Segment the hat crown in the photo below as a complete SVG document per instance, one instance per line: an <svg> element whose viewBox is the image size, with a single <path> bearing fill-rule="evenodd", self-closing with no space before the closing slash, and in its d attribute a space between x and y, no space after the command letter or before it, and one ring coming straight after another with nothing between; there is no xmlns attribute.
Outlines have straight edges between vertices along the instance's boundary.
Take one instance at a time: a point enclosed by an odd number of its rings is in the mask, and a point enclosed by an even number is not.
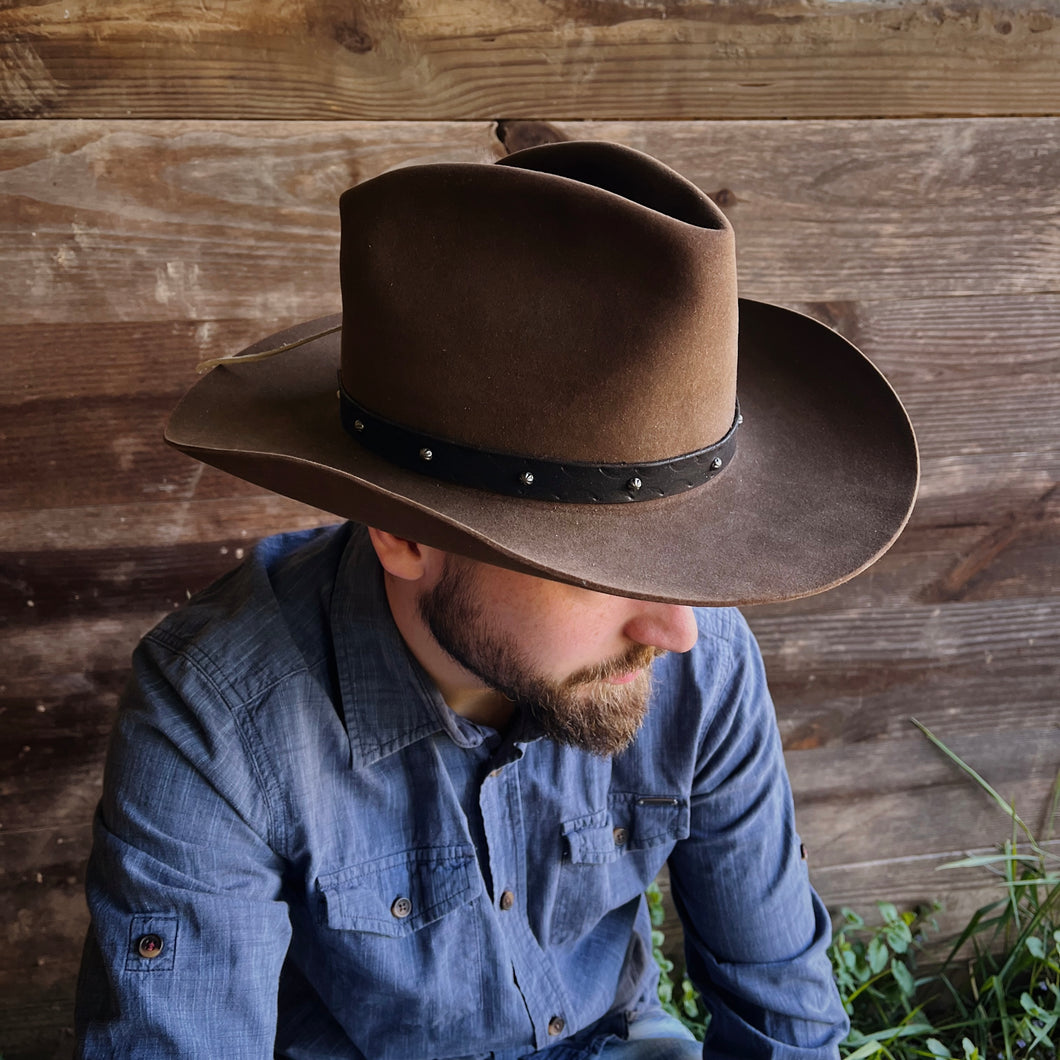
<svg viewBox="0 0 1060 1060"><path fill-rule="evenodd" d="M709 446L726 434L732 422L736 394L737 304L734 238L728 222L707 196L660 162L619 145L580 142L549 145L517 153L497 165L437 164L392 171L347 191L342 198L341 278L343 303L342 378L345 389L372 413L418 432L492 451L556 460L620 463L662 460Z"/></svg>

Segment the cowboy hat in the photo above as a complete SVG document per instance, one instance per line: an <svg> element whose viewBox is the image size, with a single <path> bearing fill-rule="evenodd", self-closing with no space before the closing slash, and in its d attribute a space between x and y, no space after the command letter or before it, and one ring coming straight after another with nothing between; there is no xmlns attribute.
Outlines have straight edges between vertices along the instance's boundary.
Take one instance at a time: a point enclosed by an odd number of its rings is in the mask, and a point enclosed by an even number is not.
<svg viewBox="0 0 1060 1060"><path fill-rule="evenodd" d="M872 563L893 543L909 516L919 478L917 448L909 419L884 377L854 346L822 324L785 308L737 298L733 229L708 196L657 160L617 144L573 141L530 148L491 164L430 164L392 170L348 190L340 199L342 316L310 321L271 336L210 371L187 394L170 417L165 439L186 454L277 492L429 545L529 573L628 597L703 605L743 604L803 597L841 583Z"/></svg>

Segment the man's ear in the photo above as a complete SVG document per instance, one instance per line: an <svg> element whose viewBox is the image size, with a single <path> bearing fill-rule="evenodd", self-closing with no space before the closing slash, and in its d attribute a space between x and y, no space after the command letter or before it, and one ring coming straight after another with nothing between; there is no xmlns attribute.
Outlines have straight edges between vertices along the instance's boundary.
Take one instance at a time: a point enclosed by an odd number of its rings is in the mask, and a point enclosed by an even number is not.
<svg viewBox="0 0 1060 1060"><path fill-rule="evenodd" d="M415 542L370 526L368 532L379 561L386 572L397 578L408 581L417 581L424 577L430 565L430 549Z"/></svg>

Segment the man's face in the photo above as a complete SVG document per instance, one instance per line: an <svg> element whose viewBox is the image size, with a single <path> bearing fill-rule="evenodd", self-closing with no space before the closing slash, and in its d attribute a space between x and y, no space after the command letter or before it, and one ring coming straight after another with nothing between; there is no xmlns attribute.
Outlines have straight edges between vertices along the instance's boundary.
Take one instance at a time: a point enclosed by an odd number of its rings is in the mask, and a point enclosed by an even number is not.
<svg viewBox="0 0 1060 1060"><path fill-rule="evenodd" d="M620 752L633 739L645 715L651 687L650 662L668 650L688 650L696 639L690 609L627 600L509 571L450 555L436 584L418 597L419 615L439 645L467 671L529 712L548 738L603 756Z"/></svg>

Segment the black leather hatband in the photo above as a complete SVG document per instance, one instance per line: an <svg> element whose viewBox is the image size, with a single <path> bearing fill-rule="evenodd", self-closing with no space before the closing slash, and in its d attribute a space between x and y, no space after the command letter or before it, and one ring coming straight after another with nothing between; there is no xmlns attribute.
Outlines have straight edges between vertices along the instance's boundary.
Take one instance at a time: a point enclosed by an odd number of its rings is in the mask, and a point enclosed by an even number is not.
<svg viewBox="0 0 1060 1060"><path fill-rule="evenodd" d="M346 431L368 450L396 465L446 482L516 497L567 503L620 503L653 499L679 494L703 484L727 468L736 450L736 431L742 419L737 405L732 425L724 437L709 447L669 459L636 464L598 464L568 461L559 462L490 451L436 438L388 421L368 411L346 392L340 381L339 392L342 425Z"/></svg>

